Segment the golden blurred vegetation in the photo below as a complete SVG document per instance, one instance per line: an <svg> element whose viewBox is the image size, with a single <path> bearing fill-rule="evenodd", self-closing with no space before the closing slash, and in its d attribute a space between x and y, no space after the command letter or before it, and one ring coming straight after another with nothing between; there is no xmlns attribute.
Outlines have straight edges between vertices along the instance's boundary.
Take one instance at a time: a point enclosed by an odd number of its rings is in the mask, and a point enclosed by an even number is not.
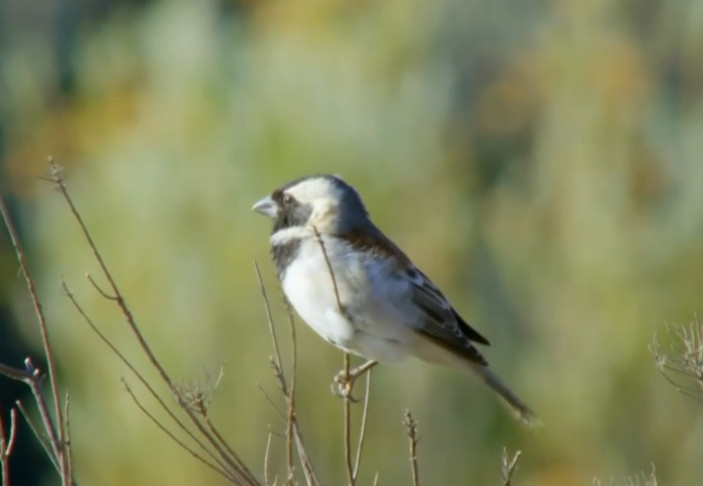
<svg viewBox="0 0 703 486"><path fill-rule="evenodd" d="M495 344L486 353L495 368L538 412L546 426L534 433L520 429L481 384L456 373L414 362L383 366L374 373L369 434L361 482L370 485L377 470L382 484L411 484L402 421L405 407L418 419L420 473L423 484L497 484L502 447L523 450L515 482L523 486L589 484L594 477L619 478L655 468L660 484L688 486L703 478L703 417L700 405L676 393L658 373L647 346L667 322L689 322L701 308L703 264L703 4L699 1L614 0L608 1L423 0L116 1L5 1L0 4L0 187L12 197L49 318L64 387L71 389L74 456L80 484L221 484L220 479L181 453L137 410L119 383L126 371L85 328L59 288L62 275L109 337L129 349L129 334L118 315L82 276L96 267L67 210L41 176L49 154L66 167L69 187L152 346L175 375L191 380L228 362L211 411L253 468L262 462L269 429L279 432L277 418L254 383L275 390L268 362L271 350L252 262L261 261L270 289L276 285L267 253L268 223L248 210L255 200L291 178L314 172L337 172L358 188L377 223L445 290L461 313ZM321 476L331 484L344 482L339 400L328 392L330 379L342 363L340 354L301 326L299 416ZM2 302L12 307L15 330L32 343L36 338L10 253L2 246Z"/></svg>

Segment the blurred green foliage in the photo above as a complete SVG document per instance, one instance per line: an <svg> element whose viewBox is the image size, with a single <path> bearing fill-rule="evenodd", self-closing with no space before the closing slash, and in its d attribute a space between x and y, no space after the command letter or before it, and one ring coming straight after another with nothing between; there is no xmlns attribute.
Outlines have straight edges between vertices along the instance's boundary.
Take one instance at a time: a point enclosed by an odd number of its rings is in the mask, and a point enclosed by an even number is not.
<svg viewBox="0 0 703 486"><path fill-rule="evenodd" d="M139 5L134 2L4 2L0 9L0 116L3 187L18 199L66 387L72 391L74 457L81 484L221 484L220 480L184 454L149 423L123 391L118 378L126 371L84 326L59 289L62 275L93 317L116 343L137 355L120 315L82 277L98 272L69 212L47 183L39 181L49 154L66 167L69 187L150 342L174 375L189 381L228 362L211 411L253 468L261 468L268 431L284 430L254 383L276 393L268 362L270 347L252 261L261 261L271 291L276 287L267 252L268 223L248 210L254 201L286 180L312 172L340 173L361 192L375 220L450 296L460 311L495 344L486 354L497 370L538 412L546 425L537 432L525 431L502 410L485 387L456 373L413 362L380 367L374 374L369 436L360 482L370 484L377 470L382 484L410 484L402 416L408 406L420 423L420 475L425 484L497 484L502 446L524 450L515 481L519 485L590 484L592 477L620 477L656 466L660 484L689 486L703 478L703 423L699 406L675 393L657 373L646 346L666 322L687 322L700 308L703 273L703 4L698 0L659 2L652 0L573 1L457 0L160 1ZM299 416L321 476L333 485L344 481L340 403L327 389L342 360L340 354L301 326ZM18 323L32 319L19 297ZM282 459L282 440L274 438L273 461ZM20 326L27 338L35 338L32 326ZM275 306L283 325L283 304Z"/></svg>

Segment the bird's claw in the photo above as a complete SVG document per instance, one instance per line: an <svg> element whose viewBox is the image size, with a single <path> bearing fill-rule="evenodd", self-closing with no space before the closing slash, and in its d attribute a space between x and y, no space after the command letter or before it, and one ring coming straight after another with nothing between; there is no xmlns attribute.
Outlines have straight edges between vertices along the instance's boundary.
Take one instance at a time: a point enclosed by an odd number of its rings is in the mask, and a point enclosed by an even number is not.
<svg viewBox="0 0 703 486"><path fill-rule="evenodd" d="M331 391L336 396L350 401L355 404L358 401L352 394L354 384L358 376L351 373L346 370L342 370L335 375L331 384Z"/></svg>
<svg viewBox="0 0 703 486"><path fill-rule="evenodd" d="M336 374L331 385L332 393L337 396L351 401L352 402L359 402L352 395L353 388L356 381L359 377L366 373L378 363L375 361L367 361L367 362L358 367L351 370L343 369Z"/></svg>

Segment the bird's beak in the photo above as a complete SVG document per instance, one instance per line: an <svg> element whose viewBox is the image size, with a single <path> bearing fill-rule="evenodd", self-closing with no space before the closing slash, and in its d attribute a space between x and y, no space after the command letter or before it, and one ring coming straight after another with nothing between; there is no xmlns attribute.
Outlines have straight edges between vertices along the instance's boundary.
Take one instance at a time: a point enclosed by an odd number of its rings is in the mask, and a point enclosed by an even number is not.
<svg viewBox="0 0 703 486"><path fill-rule="evenodd" d="M252 210L272 218L276 218L278 211L278 206L269 195L256 202L252 207Z"/></svg>

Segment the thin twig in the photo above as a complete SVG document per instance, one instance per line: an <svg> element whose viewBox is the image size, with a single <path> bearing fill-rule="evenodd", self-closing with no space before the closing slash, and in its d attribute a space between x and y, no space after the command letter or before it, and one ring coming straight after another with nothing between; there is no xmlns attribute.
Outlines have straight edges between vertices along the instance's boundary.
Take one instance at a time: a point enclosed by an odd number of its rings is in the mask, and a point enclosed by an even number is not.
<svg viewBox="0 0 703 486"><path fill-rule="evenodd" d="M290 386L287 415L286 446L286 453L287 473L290 480L294 472L293 457L293 441L294 425L296 422L296 394L297 372L297 349L296 330L291 307L287 300L284 298L289 318L290 335L291 343L291 369Z"/></svg>
<svg viewBox="0 0 703 486"><path fill-rule="evenodd" d="M413 486L419 486L418 460L417 459L417 444L419 440L417 434L417 423L414 419L409 409L406 409L404 417L404 424L406 428L406 435L408 436L409 448L409 459L411 464L412 480Z"/></svg>
<svg viewBox="0 0 703 486"><path fill-rule="evenodd" d="M246 466L236 454L230 453L231 449L222 445L222 441L210 431L197 414L178 391L173 381L166 371L145 339L133 315L104 260L74 203L68 192L59 166L50 160L52 180L68 205L84 236L108 284L115 301L122 313L127 324L143 352L162 380L173 393L179 406L184 412L201 435L217 453L221 459L227 466L229 475L237 481L243 484L254 485L260 484ZM159 399L159 403L163 405L163 401Z"/></svg>
<svg viewBox="0 0 703 486"><path fill-rule="evenodd" d="M58 424L63 424L63 415L58 388L55 361L49 339L46 321L42 306L21 245L17 234L4 202L0 197L0 211L9 235L32 301L39 326L42 343L48 366L48 372L55 416ZM51 415L41 417L48 426L47 430L58 461L60 461L60 473L63 486L71 486L72 478L68 477L68 466L65 452L63 448L65 439L62 426L55 427Z"/></svg>
<svg viewBox="0 0 703 486"><path fill-rule="evenodd" d="M205 417L205 421L210 431L218 441L228 452L230 457L236 461L240 468L246 469L245 465L239 457L234 450L220 433L214 425L209 418Z"/></svg>
<svg viewBox="0 0 703 486"><path fill-rule="evenodd" d="M269 432L267 439L264 458L264 464L263 468L264 480L266 486L270 486L269 475L269 462L272 434L273 433Z"/></svg>
<svg viewBox="0 0 703 486"><path fill-rule="evenodd" d="M15 442L17 426L17 415L16 410L13 406L10 413L10 419L9 434L6 433L1 417L0 420L0 477L2 486L10 486L9 477L9 459Z"/></svg>
<svg viewBox="0 0 703 486"><path fill-rule="evenodd" d="M261 384L257 382L256 385L259 390L262 394L271 407L281 419L281 420L286 421L286 417L282 411L280 410L271 397L266 391Z"/></svg>
<svg viewBox="0 0 703 486"><path fill-rule="evenodd" d="M371 370L368 370L366 378L366 383L360 429L357 447L356 457L353 476L357 480L360 466L361 458L366 436L366 429L370 399Z"/></svg>
<svg viewBox="0 0 703 486"><path fill-rule="evenodd" d="M350 408L351 400L346 396L342 401L344 420L344 452L345 464L349 486L354 486L356 482L352 460L351 443L351 412ZM348 353L344 353L344 364L343 368L345 376L349 377L350 360L350 356Z"/></svg>
<svg viewBox="0 0 703 486"><path fill-rule="evenodd" d="M280 350L276 336L274 324L267 292L262 277L258 264L255 260L254 265L257 278L264 303L265 311L274 350L275 358L271 358L274 369L274 374L278 382L288 406L287 447L287 465L288 469L287 482L291 481L294 477L292 466L292 445L288 445L289 437L293 437L298 454L308 486L316 486L320 484L313 466L307 454L304 444L301 431L295 413L295 403L293 399L293 381L288 388L284 371L280 363ZM293 340L292 344L294 358L297 354L294 329L291 333ZM289 316L292 321L289 307Z"/></svg>
<svg viewBox="0 0 703 486"><path fill-rule="evenodd" d="M35 437L44 450L46 455L49 459L59 474L60 474L60 467L54 455L50 445L33 420L21 401L17 399L16 403L17 407L30 428Z"/></svg>
<svg viewBox="0 0 703 486"><path fill-rule="evenodd" d="M307 485L310 486L319 486L320 483L318 478L303 442L302 435L296 422L294 429L295 435L296 446L299 458L302 465Z"/></svg>
<svg viewBox="0 0 703 486"><path fill-rule="evenodd" d="M282 366L282 361L278 339L270 306L267 292L265 288L258 263L255 261L254 263L261 294L264 300L266 316L274 353L271 360L275 375L278 381L282 392L287 403L287 413L284 419L286 422L286 458L287 484L294 476L293 451L293 437L296 419L295 416L295 377L296 359L295 350L293 356L293 375L290 390ZM276 412L283 416L273 402L260 385L259 386L262 392ZM293 341L295 338L294 327L292 331Z"/></svg>
<svg viewBox="0 0 703 486"><path fill-rule="evenodd" d="M64 429L65 445L64 443L67 460L68 470L68 477L73 478L72 450L70 428L70 417L69 413L70 401L70 394L67 390L65 395L64 410L64 418L65 420L63 425Z"/></svg>
<svg viewBox="0 0 703 486"><path fill-rule="evenodd" d="M347 477L350 486L355 486L356 480L356 476L355 469L352 458L351 433L351 409L353 379L357 378L350 375L350 356L348 352L345 352L343 369L341 378L343 382L348 384L343 395L344 435L344 452ZM348 317L345 307L341 303L338 284L325 244L317 228L313 225L313 231L320 247L329 273L332 284L338 310L342 316ZM357 456L357 466L358 464L359 456Z"/></svg>
<svg viewBox="0 0 703 486"><path fill-rule="evenodd" d="M98 293L106 299L111 301L115 301L118 299L113 295L109 294L100 287L89 273L85 273L85 276L89 281Z"/></svg>
<svg viewBox="0 0 703 486"><path fill-rule="evenodd" d="M273 358L277 367L281 372L278 377L282 387L284 395L289 394L285 377L282 373L282 363L279 345L275 328L274 321L270 307L267 291L263 283L263 281L258 263L255 260L254 264L257 277L259 283L260 291L264 300L266 316L269 330L273 346L275 357Z"/></svg>
<svg viewBox="0 0 703 486"><path fill-rule="evenodd" d="M145 407L138 399L129 385L123 377L122 382L125 389L139 409L164 433L192 456L214 471L231 481L234 480L224 464L215 458L216 464L212 463L178 438L153 415Z"/></svg>
<svg viewBox="0 0 703 486"><path fill-rule="evenodd" d="M0 374L17 381L24 382L29 379L32 379L32 374L25 369L19 369L8 366L0 363Z"/></svg>
<svg viewBox="0 0 703 486"><path fill-rule="evenodd" d="M58 471L62 479L67 475L64 450L64 443L59 444L54 442L58 437L63 437L62 431L57 431L54 427L54 423L52 419L46 399L44 396L41 384L41 371L34 367L32 360L29 358L25 358L25 367L32 377L23 381L30 387L42 421L42 425L49 438L49 445L51 446L56 463L59 467Z"/></svg>
<svg viewBox="0 0 703 486"><path fill-rule="evenodd" d="M665 350L656 334L650 346L650 351L654 357L656 365L665 379L675 387L678 391L687 396L703 403L703 324L696 319L689 325L666 325L670 343ZM691 382L689 386L677 380L684 378Z"/></svg>
<svg viewBox="0 0 703 486"><path fill-rule="evenodd" d="M521 454L521 451L517 450L512 457L509 456L506 448L504 448L502 452L501 461L501 477L503 486L511 486L512 482L512 478L516 468L518 460Z"/></svg>
<svg viewBox="0 0 703 486"><path fill-rule="evenodd" d="M67 203L74 218L77 222L86 241L100 267L101 271L108 282L112 292L112 296L118 305L128 325L135 336L140 346L165 383L172 389L172 380L160 362L143 336L126 302L94 241L84 221L67 190L61 169L52 159L50 162L51 173L53 181ZM100 294L107 294L101 290Z"/></svg>
<svg viewBox="0 0 703 486"><path fill-rule="evenodd" d="M146 388L150 395L156 399L160 406L183 432L184 431L198 446L214 460L216 460L216 456L207 448L205 444L196 437L175 414L146 379L124 355L101 331L87 314L84 310L68 287L64 280L61 283L64 292L74 307L83 318L90 328L135 376L142 385Z"/></svg>
<svg viewBox="0 0 703 486"><path fill-rule="evenodd" d="M321 248L331 279L335 296L338 309L342 315L346 316L346 311L344 307L341 302L338 285L336 279L331 262L321 235L315 226L312 226L313 230L317 240Z"/></svg>

